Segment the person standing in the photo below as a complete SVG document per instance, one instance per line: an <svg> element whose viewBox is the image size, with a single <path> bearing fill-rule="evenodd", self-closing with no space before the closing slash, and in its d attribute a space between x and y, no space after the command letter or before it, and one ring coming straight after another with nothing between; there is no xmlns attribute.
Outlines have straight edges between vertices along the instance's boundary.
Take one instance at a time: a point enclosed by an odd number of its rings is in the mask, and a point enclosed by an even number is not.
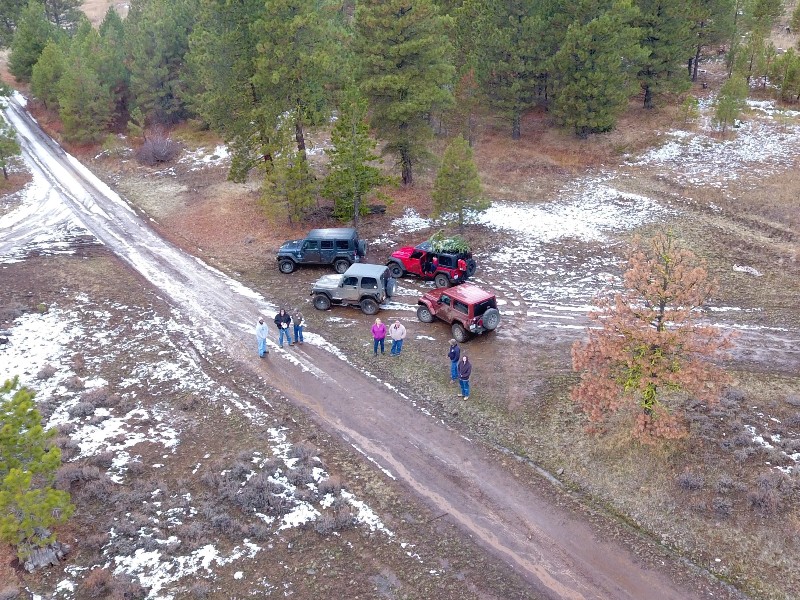
<svg viewBox="0 0 800 600"><path fill-rule="evenodd" d="M300 311L293 317L293 323L294 343L304 344L303 332L305 325L304 317Z"/></svg>
<svg viewBox="0 0 800 600"><path fill-rule="evenodd" d="M469 378L470 380L472 366L467 356L462 354L461 359L458 363L458 376L461 389L461 395L465 401L469 399L470 389Z"/></svg>
<svg viewBox="0 0 800 600"><path fill-rule="evenodd" d="M258 323L256 327L255 333L257 340L259 357L263 358L269 352L267 346L268 326L264 322L263 317L259 317Z"/></svg>
<svg viewBox="0 0 800 600"><path fill-rule="evenodd" d="M371 329L374 342L374 355L377 356L378 347L380 344L381 354L384 354L386 331L386 326L382 323L380 318L376 318L375 322Z"/></svg>
<svg viewBox="0 0 800 600"><path fill-rule="evenodd" d="M458 365L460 357L460 347L455 339L450 339L450 346L448 356L451 362L451 367L450 371L451 383L455 383L458 379Z"/></svg>
<svg viewBox="0 0 800 600"><path fill-rule="evenodd" d="M399 320L396 320L393 325L389 329L389 333L392 340L392 344L390 354L395 355L399 355L402 349L403 341L406 336L406 328L401 324Z"/></svg>
<svg viewBox="0 0 800 600"><path fill-rule="evenodd" d="M279 347L283 347L284 336L289 345L293 345L291 339L289 327L291 323L291 316L287 313L285 309L280 309L279 313L276 314L274 321L279 332Z"/></svg>

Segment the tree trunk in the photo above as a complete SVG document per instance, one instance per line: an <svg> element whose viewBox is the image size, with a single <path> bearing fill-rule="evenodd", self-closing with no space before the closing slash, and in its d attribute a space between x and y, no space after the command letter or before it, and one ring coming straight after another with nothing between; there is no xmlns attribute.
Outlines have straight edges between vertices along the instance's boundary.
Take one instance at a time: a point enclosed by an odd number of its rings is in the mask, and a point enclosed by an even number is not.
<svg viewBox="0 0 800 600"><path fill-rule="evenodd" d="M512 140L519 140L521 137L521 127L520 123L521 119L520 111L515 111L512 118Z"/></svg>
<svg viewBox="0 0 800 600"><path fill-rule="evenodd" d="M698 44L695 56L693 60L693 64L692 81L696 83L699 68L699 64L702 47L702 45Z"/></svg>
<svg viewBox="0 0 800 600"><path fill-rule="evenodd" d="M650 85L644 85L644 108L648 109L652 109L654 107L653 100L653 96L652 89Z"/></svg>
<svg viewBox="0 0 800 600"><path fill-rule="evenodd" d="M5 164L3 164L2 169L3 175L5 180L9 180L8 179L7 169Z"/></svg>
<svg viewBox="0 0 800 600"><path fill-rule="evenodd" d="M407 150L403 148L400 153L401 162L402 168L402 182L403 186L413 186L413 181L412 162Z"/></svg>
<svg viewBox="0 0 800 600"><path fill-rule="evenodd" d="M295 121L295 137L297 145L298 152L302 161L306 161L307 158L306 151L303 126L301 118L298 116Z"/></svg>

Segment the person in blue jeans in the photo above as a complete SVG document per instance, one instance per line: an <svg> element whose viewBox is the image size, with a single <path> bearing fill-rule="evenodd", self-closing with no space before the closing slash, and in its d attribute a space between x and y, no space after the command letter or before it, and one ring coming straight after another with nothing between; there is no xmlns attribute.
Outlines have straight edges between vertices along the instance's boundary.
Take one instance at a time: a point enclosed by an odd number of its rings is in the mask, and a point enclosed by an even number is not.
<svg viewBox="0 0 800 600"><path fill-rule="evenodd" d="M267 344L268 328L262 317L260 317L257 324L255 332L257 340L259 356L263 358L268 353Z"/></svg>
<svg viewBox="0 0 800 600"><path fill-rule="evenodd" d="M450 346L448 356L451 362L451 371L450 369L451 382L454 383L458 380L458 365L460 357L460 347L455 339L450 339Z"/></svg>
<svg viewBox="0 0 800 600"><path fill-rule="evenodd" d="M384 354L384 348L386 333L387 333L386 326L382 323L380 318L376 318L375 323L372 327L371 330L374 342L374 355L377 356L378 347L380 346L381 354Z"/></svg>
<svg viewBox="0 0 800 600"><path fill-rule="evenodd" d="M390 326L389 330L389 334L392 340L392 342L390 354L396 356L400 354L402 350L403 341L406 336L406 328L401 324L399 320L396 320L393 325Z"/></svg>
<svg viewBox="0 0 800 600"><path fill-rule="evenodd" d="M472 365L466 355L462 355L457 368L459 381L461 388L461 392L460 396L462 396L464 400L468 400L470 393L470 386L469 381L471 374Z"/></svg>
<svg viewBox="0 0 800 600"><path fill-rule="evenodd" d="M290 332L291 316L287 313L285 309L280 309L279 313L275 315L274 321L279 332L279 346L283 347L284 336L289 344L290 346L294 344L291 339Z"/></svg>
<svg viewBox="0 0 800 600"><path fill-rule="evenodd" d="M305 321L302 313L298 312L293 318L294 340L295 343L304 344L303 332L305 325Z"/></svg>

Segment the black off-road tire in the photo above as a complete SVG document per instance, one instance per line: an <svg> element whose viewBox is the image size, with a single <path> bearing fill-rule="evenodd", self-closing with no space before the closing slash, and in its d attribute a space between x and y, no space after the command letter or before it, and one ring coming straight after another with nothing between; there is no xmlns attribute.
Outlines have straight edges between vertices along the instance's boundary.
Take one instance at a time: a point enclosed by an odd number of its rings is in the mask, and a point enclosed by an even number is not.
<svg viewBox="0 0 800 600"><path fill-rule="evenodd" d="M282 273L286 274L290 274L294 271L296 266L294 262L290 259L283 259L278 262L279 269Z"/></svg>
<svg viewBox="0 0 800 600"><path fill-rule="evenodd" d="M468 277L472 277L475 273L477 268L477 264L475 260L476 259L470 259L467 261L467 265L466 276Z"/></svg>
<svg viewBox="0 0 800 600"><path fill-rule="evenodd" d="M454 322L451 327L452 334L454 339L459 343L463 343L469 340L471 334L466 330L462 324L458 322Z"/></svg>
<svg viewBox="0 0 800 600"><path fill-rule="evenodd" d="M387 264L387 266L389 269L390 273L393 278L397 279L401 278L404 274L403 267L399 263L393 261Z"/></svg>
<svg viewBox="0 0 800 600"><path fill-rule="evenodd" d="M367 247L367 242L364 240L360 240L357 242L357 246L356 251L358 256L362 258L366 257Z"/></svg>
<svg viewBox="0 0 800 600"><path fill-rule="evenodd" d="M442 288L449 287L450 283L449 277L444 273L437 273L434 278L434 282L437 288Z"/></svg>
<svg viewBox="0 0 800 600"><path fill-rule="evenodd" d="M338 259L334 261L334 268L337 273L341 274L345 273L350 266L351 263L346 259Z"/></svg>
<svg viewBox="0 0 800 600"><path fill-rule="evenodd" d="M393 296L396 288L396 278L390 277L386 283L386 294L389 298Z"/></svg>
<svg viewBox="0 0 800 600"><path fill-rule="evenodd" d="M434 317L429 308L425 305L419 305L417 308L417 316L419 321L426 323L430 323L434 321Z"/></svg>
<svg viewBox="0 0 800 600"><path fill-rule="evenodd" d="M377 313L379 309L379 305L375 299L371 298L365 298L361 300L360 305L362 312L367 315L373 315Z"/></svg>
<svg viewBox="0 0 800 600"><path fill-rule="evenodd" d="M486 310L486 311L482 317L483 325L484 328L490 331L494 330L499 326L500 320L500 314L498 310L493 308L491 308Z"/></svg>
<svg viewBox="0 0 800 600"><path fill-rule="evenodd" d="M314 307L319 310L327 310L330 308L331 304L330 298L326 295L321 293L319 293L314 296L313 301Z"/></svg>

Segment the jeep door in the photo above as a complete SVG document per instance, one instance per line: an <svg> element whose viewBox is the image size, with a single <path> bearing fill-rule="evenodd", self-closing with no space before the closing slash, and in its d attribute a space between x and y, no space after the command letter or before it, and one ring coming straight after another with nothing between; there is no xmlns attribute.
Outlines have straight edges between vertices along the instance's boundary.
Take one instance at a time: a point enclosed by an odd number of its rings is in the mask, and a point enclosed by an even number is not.
<svg viewBox="0 0 800 600"><path fill-rule="evenodd" d="M405 268L408 272L418 276L422 276L422 268L423 262L426 256L425 252L415 249L411 254L406 262Z"/></svg>
<svg viewBox="0 0 800 600"><path fill-rule="evenodd" d="M343 303L358 303L360 300L359 279L355 276L344 276L341 286L341 295Z"/></svg>
<svg viewBox="0 0 800 600"><path fill-rule="evenodd" d="M320 240L320 251L319 249L320 258L319 262L323 264L329 264L333 263L336 251L334 245L334 240L326 240L322 239L324 240Z"/></svg>
<svg viewBox="0 0 800 600"><path fill-rule="evenodd" d="M307 263L320 263L320 255L319 240L305 240L301 247L301 254L300 261Z"/></svg>
<svg viewBox="0 0 800 600"><path fill-rule="evenodd" d="M453 300L449 295L443 293L440 297L437 306L435 307L436 313L436 317L446 322L451 323L453 318L452 311L453 313L452 304Z"/></svg>

